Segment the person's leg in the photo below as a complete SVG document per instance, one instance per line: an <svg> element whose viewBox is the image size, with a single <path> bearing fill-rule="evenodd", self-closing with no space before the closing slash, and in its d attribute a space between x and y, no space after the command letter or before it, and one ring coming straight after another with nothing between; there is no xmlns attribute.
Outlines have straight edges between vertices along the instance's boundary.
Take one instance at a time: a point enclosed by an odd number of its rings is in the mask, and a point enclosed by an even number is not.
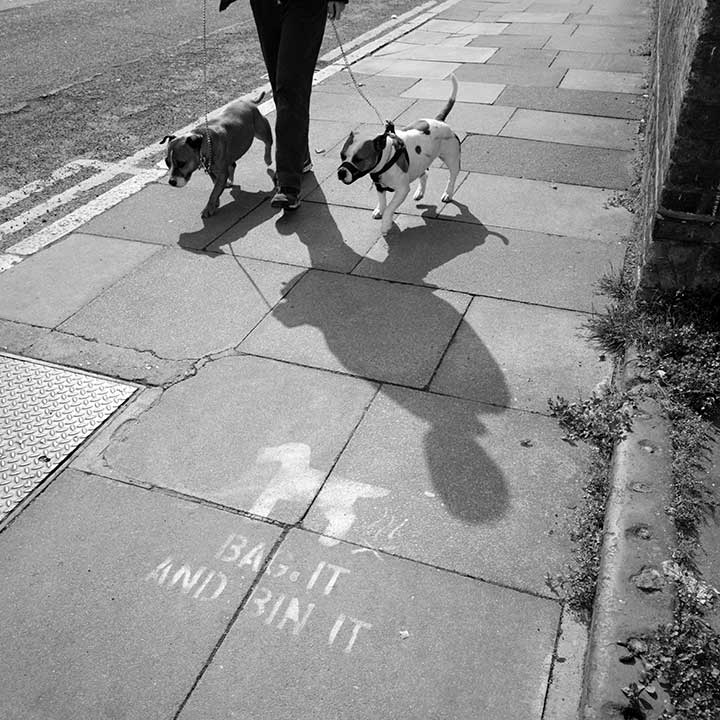
<svg viewBox="0 0 720 720"><path fill-rule="evenodd" d="M282 7L284 11L275 74L275 102L277 111L276 128L276 157L278 185L283 189L299 193L303 168L309 159L308 138L310 102L313 75L324 33L327 16L327 0L285 0Z"/></svg>
<svg viewBox="0 0 720 720"><path fill-rule="evenodd" d="M275 80L280 42L283 13L282 8L275 0L251 0L251 5L262 53L272 89L275 94Z"/></svg>

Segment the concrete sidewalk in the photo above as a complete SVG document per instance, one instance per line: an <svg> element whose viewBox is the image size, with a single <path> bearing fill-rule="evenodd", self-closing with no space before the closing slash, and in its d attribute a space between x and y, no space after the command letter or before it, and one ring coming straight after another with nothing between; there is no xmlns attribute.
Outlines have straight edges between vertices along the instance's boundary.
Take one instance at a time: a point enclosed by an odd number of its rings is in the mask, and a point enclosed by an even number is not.
<svg viewBox="0 0 720 720"><path fill-rule="evenodd" d="M312 112L313 173L306 177L300 211L284 216L273 211L259 144L240 162L234 188L211 220L200 220L211 182L200 174L182 191L154 182L83 227L0 274L0 344L14 421L3 426L8 459L30 455L28 467L61 465L48 484L27 481L14 499L0 539L1 675L0 718L73 720L380 719L568 720L576 717L585 637L544 582L570 560L569 519L581 499L586 450L566 444L547 407L547 398L586 396L612 373L610 364L585 339L582 325L598 302L593 283L612 266L620 267L632 217L617 199L630 182L635 139L642 110L644 58L636 53L648 34L645 0L451 0L422 13L416 27L353 65L367 96L397 124L437 113L449 95L451 71L460 80L459 100L448 119L463 141L463 168L454 202L440 203L447 171L434 167L423 204L405 201L390 237L381 240L370 183L342 186L335 177L341 145L350 130L378 120L341 70L315 87ZM58 433L53 403L69 414Z"/></svg>

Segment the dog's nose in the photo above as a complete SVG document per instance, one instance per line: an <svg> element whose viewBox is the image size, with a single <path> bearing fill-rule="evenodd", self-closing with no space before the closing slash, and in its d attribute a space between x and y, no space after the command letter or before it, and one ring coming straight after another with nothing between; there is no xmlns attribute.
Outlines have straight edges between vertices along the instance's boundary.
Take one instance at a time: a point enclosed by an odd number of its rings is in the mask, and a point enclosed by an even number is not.
<svg viewBox="0 0 720 720"><path fill-rule="evenodd" d="M176 178L172 177L170 177L168 181L168 182L171 186L175 186L177 185L177 181Z"/></svg>
<svg viewBox="0 0 720 720"><path fill-rule="evenodd" d="M338 179L345 184L350 184L352 180L351 175L347 169L348 168L340 167L337 172Z"/></svg>

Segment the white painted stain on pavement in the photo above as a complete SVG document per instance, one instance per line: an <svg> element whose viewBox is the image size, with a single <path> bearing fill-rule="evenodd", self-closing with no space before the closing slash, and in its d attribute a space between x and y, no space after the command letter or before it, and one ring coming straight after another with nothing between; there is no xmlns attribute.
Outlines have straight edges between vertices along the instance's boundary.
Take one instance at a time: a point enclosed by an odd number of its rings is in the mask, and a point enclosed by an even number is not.
<svg viewBox="0 0 720 720"><path fill-rule="evenodd" d="M319 488L324 478L324 473L310 467L311 450L308 444L292 442L278 446L264 448L258 453L256 462L260 464L279 463L279 468L267 486L249 510L253 514L266 517L270 515L279 501L309 501Z"/></svg>
<svg viewBox="0 0 720 720"><path fill-rule="evenodd" d="M278 463L279 467L250 509L250 513L268 518L279 502L309 502L321 486L324 478L324 472L311 467L311 448L306 443L289 442L278 446L264 448L258 452L256 464ZM336 545L349 531L357 518L355 505L358 500L385 497L391 492L383 487L336 477L329 480L323 488L316 502L320 511L327 521L327 525L318 542L326 546ZM392 537L399 528L389 528Z"/></svg>
<svg viewBox="0 0 720 720"><path fill-rule="evenodd" d="M318 541L325 546L335 546L349 531L357 517L354 507L357 500L361 498L378 498L387 496L390 491L379 486L338 478L334 478L328 481L317 501L320 510L328 522L325 530Z"/></svg>

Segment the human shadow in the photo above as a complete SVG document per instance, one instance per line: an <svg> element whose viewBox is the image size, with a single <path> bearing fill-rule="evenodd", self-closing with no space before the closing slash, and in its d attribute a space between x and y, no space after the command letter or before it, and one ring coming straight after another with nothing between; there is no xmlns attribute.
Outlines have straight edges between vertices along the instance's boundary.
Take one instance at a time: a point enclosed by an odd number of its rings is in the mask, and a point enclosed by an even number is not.
<svg viewBox="0 0 720 720"><path fill-rule="evenodd" d="M463 318L464 302L453 302L446 293L418 289L432 270L477 247L494 235L480 223L458 223L439 221L443 227L414 227L388 238L386 256L379 260L353 250L344 238L322 193L314 193L313 200L299 212L312 212L313 222L300 221L300 215L287 214L275 220L278 233L285 235L295 234L308 250L311 268L289 282L290 289L271 314L288 329L308 325L321 331L328 349L351 375L382 382L381 393L401 409L408 412L427 428L423 440L425 459L435 490L451 515L469 524L493 523L506 513L510 498L502 470L485 451L480 441L487 431L480 418L501 413L511 398L502 372L479 337ZM462 336L465 360L480 363L486 370L483 380L491 390L496 404L487 404L425 392L444 355L451 338ZM344 273L325 273L329 251L341 254L346 268ZM396 268L405 267L401 283L376 283L373 279L397 280ZM443 336L440 342L433 336L434 330ZM449 229L462 224L461 232ZM367 223L374 222L367 211Z"/></svg>

